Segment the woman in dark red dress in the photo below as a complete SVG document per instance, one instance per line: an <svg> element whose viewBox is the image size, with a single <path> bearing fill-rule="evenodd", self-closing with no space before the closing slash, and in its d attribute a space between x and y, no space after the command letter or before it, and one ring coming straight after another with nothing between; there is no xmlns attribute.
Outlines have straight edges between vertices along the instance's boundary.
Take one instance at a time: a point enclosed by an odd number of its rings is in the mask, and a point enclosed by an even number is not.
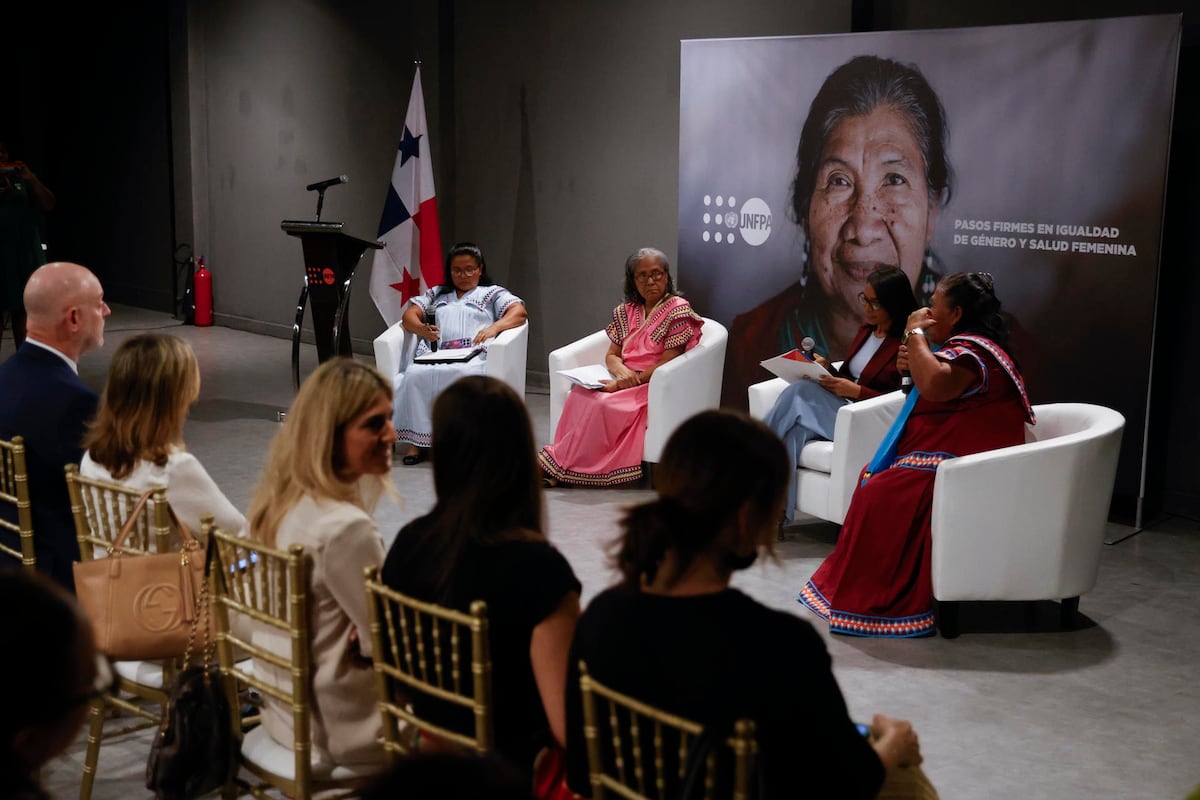
<svg viewBox="0 0 1200 800"><path fill-rule="evenodd" d="M897 366L911 373L915 388L872 463L865 469L834 550L800 592L797 600L829 622L831 632L860 636L905 637L928 635L935 629L930 571L931 506L937 464L946 459L1023 443L1025 422L1035 422L1021 376L1007 351L1008 333L990 275L983 273L959 273L942 279L929 306L910 315Z"/></svg>

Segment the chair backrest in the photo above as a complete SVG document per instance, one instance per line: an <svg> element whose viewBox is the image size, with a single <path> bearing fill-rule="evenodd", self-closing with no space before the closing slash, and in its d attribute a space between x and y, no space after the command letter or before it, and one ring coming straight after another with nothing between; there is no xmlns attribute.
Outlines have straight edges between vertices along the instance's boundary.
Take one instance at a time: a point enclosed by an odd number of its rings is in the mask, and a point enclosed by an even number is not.
<svg viewBox="0 0 1200 800"><path fill-rule="evenodd" d="M210 540L209 551L218 658L231 708L239 708L238 683L249 686L293 709L295 767L293 780L267 779L291 796L306 796L312 784L311 745L312 673L311 620L312 560L300 545L293 545L286 552L216 529L208 517L202 524L202 533ZM254 641L259 638L248 630L269 630L268 637L287 645L287 653ZM236 739L241 740L241 722L235 714L232 722ZM251 657L251 661L235 661L235 646Z"/></svg>
<svg viewBox="0 0 1200 800"><path fill-rule="evenodd" d="M718 408L720 400L728 335L724 325L705 317L700 339L693 348L657 369L651 378L648 393L648 415L643 457L646 462L658 462L667 441L678 426L692 416L705 410Z"/></svg>
<svg viewBox="0 0 1200 800"><path fill-rule="evenodd" d="M80 476L77 465L68 464L65 470L81 561L93 560L97 548L109 550L140 499L143 492L112 482ZM142 508L122 548L124 553L137 554L169 551L171 534L170 508L166 496L166 487L154 487L148 502Z"/></svg>
<svg viewBox="0 0 1200 800"><path fill-rule="evenodd" d="M707 741L703 724L669 713L603 685L589 675L586 664L581 661L580 666L585 739L593 799L602 800L610 793L631 800L663 800L679 796L685 785L703 794L688 795L714 800L719 789L726 786L733 800L748 800L757 752L754 722L747 719L735 721L732 734L723 743ZM601 735L602 730L608 734L607 742Z"/></svg>
<svg viewBox="0 0 1200 800"><path fill-rule="evenodd" d="M525 391L529 322L517 327L503 331L488 345L488 354L485 370L486 374L508 383L524 399ZM418 342L417 336L405 330L398 322L374 340L373 344L377 368L393 381L412 363Z"/></svg>
<svg viewBox="0 0 1200 800"><path fill-rule="evenodd" d="M378 567L365 570L374 666L377 677L385 748L392 755L408 753L398 733L401 719L423 732L482 754L494 748L490 650L486 602L474 601L467 613L411 598L380 583ZM415 714L408 701L414 691L473 712L474 731L467 735Z"/></svg>
<svg viewBox="0 0 1200 800"><path fill-rule="evenodd" d="M36 569L36 559L33 540L32 518L28 485L28 480L23 437L17 436L10 440L0 439L0 500L12 504L16 510L16 524L0 517L0 528L16 533L19 538L20 550L0 544L0 552L19 560L26 568Z"/></svg>

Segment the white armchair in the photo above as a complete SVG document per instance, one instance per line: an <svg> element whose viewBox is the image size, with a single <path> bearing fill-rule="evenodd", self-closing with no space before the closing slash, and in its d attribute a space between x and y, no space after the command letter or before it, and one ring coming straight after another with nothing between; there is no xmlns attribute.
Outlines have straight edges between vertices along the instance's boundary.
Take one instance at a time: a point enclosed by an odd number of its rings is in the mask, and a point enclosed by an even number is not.
<svg viewBox="0 0 1200 800"><path fill-rule="evenodd" d="M487 347L486 374L506 382L524 399L527 361L528 326L527 322L518 327L501 332ZM412 362L413 354L418 343L416 335L404 330L400 322L386 330L373 341L377 368L396 384L396 379Z"/></svg>
<svg viewBox="0 0 1200 800"><path fill-rule="evenodd" d="M1073 403L1034 406L1037 426L1026 426L1028 443L948 460L939 465L935 479L932 512L932 587L941 618L939 627L945 637L957 635L955 601L1017 601L1062 599L1062 625L1069 628L1078 607L1079 596L1095 587L1125 418L1117 412L1101 406Z"/></svg>
<svg viewBox="0 0 1200 800"><path fill-rule="evenodd" d="M843 522L862 469L871 459L904 402L904 395L898 391L870 399L848 404L838 410L833 441L814 441L807 443L801 452L795 478L797 485L795 511L839 524ZM781 377L749 386L749 414L757 419L764 419L787 384Z"/></svg>
<svg viewBox="0 0 1200 800"><path fill-rule="evenodd" d="M659 460L667 439L684 420L703 410L719 407L727 334L726 329L714 320L705 318L700 341L692 349L655 370L649 384L648 415L643 460L654 464ZM554 435L572 384L557 371L595 364L602 364L610 342L603 329L549 353L550 404L550 436Z"/></svg>

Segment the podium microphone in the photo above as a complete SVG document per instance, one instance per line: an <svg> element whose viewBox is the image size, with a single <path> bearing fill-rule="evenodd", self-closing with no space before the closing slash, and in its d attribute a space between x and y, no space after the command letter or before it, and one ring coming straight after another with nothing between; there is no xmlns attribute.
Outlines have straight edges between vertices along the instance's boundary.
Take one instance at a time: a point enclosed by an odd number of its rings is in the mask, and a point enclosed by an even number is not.
<svg viewBox="0 0 1200 800"><path fill-rule="evenodd" d="M318 182L313 183L306 186L307 191L323 191L332 186L340 184L344 184L348 182L348 176L344 174L337 177Z"/></svg>
<svg viewBox="0 0 1200 800"><path fill-rule="evenodd" d="M436 323L436 310L431 306L425 313L426 324L433 327ZM428 341L431 352L436 352L438 349L438 340Z"/></svg>

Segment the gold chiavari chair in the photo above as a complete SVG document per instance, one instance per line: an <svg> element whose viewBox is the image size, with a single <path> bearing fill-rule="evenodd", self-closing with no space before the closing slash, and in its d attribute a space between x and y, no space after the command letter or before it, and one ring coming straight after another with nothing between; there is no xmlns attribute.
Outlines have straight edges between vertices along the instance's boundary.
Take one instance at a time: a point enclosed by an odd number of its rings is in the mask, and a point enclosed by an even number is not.
<svg viewBox="0 0 1200 800"><path fill-rule="evenodd" d="M88 742L80 791L80 800L90 800L102 739L119 736L160 724L167 688L174 677L176 666L173 662L153 661L119 661L114 663L116 682L112 694L91 702ZM71 464L65 470L81 561L88 561L108 552L141 497L140 491L109 482L80 476L77 465ZM168 551L172 534L169 508L165 487L156 487L138 517L122 548L124 553L133 555ZM139 720L115 730L104 731L105 712L109 707L134 715ZM124 699L121 694L133 695L134 700Z"/></svg>
<svg viewBox="0 0 1200 800"><path fill-rule="evenodd" d="M603 800L611 794L629 800L663 800L679 796L686 779L695 780L694 788L707 800L714 800L719 789L726 789L734 800L749 800L757 748L754 721L741 719L734 723L732 736L704 751L700 739L704 732L704 725L667 712L610 688L590 677L585 663L580 661L585 738L593 800ZM689 759L703 758L703 763L689 764ZM606 742L601 731L609 735Z"/></svg>
<svg viewBox="0 0 1200 800"><path fill-rule="evenodd" d="M473 601L467 614L404 595L380 583L378 567L365 572L374 666L377 675L385 748L392 758L410 753L412 746L400 723L444 743L450 743L480 754L489 753L494 746L491 665L486 602ZM453 730L415 714L407 699L415 691L470 711L474 725L471 734Z"/></svg>
<svg viewBox="0 0 1200 800"><path fill-rule="evenodd" d="M253 785L240 779L225 788L222 795L228 799L247 792L260 797L271 787L296 800L306 800L316 792L343 790L353 794L378 776L378 769L367 772L338 765L327 771L315 771L311 760L312 666L311 596L312 592L312 558L297 544L284 551L218 530L207 519L202 526L203 535L210 541L212 591L217 637L217 654L231 709L239 708L238 687L246 685L292 709L294 741L290 748L275 742L262 724L243 735L241 720L232 720L233 734L240 743L239 765L261 781ZM245 653L250 661L237 661Z"/></svg>
<svg viewBox="0 0 1200 800"><path fill-rule="evenodd" d="M0 552L19 560L28 569L36 569L36 557L34 548L32 518L28 485L28 479L23 436L16 436L11 440L0 439L0 500L12 504L16 510L16 524L0 517L0 528L14 532L19 538L19 550L0 543Z"/></svg>

